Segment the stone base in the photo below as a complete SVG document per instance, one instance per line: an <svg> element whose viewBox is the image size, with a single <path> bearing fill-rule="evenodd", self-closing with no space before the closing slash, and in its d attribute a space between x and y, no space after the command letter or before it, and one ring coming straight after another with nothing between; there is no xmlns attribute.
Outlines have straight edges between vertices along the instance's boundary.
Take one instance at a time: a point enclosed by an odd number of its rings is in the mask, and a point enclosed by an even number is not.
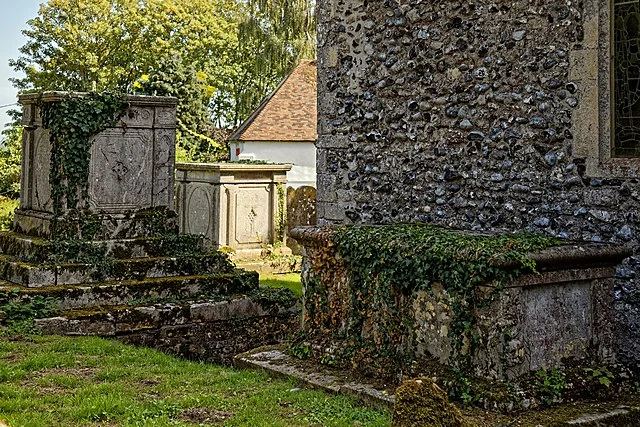
<svg viewBox="0 0 640 427"><path fill-rule="evenodd" d="M489 379L514 380L532 371L562 367L569 360L582 366L608 365L616 361L615 325L613 301L615 266L632 252L627 248L615 245L568 243L529 254L539 273L525 274L506 286L489 306L473 308L474 321L472 332L476 338L466 353L469 364L468 373ZM334 228L310 227L292 230L291 236L305 247L302 276L304 290L305 325L314 336L313 340L326 348L332 345L339 349L350 344L349 332L369 345L387 338L390 328L383 329L378 325L393 324L399 328L410 322L411 328L407 328L403 348L407 359L433 358L446 365L452 364L452 340L449 335L453 315L448 295L441 284L433 283L429 291L417 290L410 293L393 288L394 307L355 307L349 284L352 276L330 239ZM369 315L360 332L347 331L348 317L355 310L365 310ZM492 282L475 288L477 294L488 297L493 291ZM388 369L387 375L394 376L398 374L391 365L381 362L380 371ZM506 270L518 267L514 265L496 265ZM313 285L314 293L308 290Z"/></svg>
<svg viewBox="0 0 640 427"><path fill-rule="evenodd" d="M79 229L83 229L83 238L87 240L107 240L140 238L157 235L162 235L173 232L177 234L178 226L177 215L172 211L161 208L151 208L125 214L92 214L84 218L81 223L75 220L64 217L58 219L57 230L53 230L53 214L49 212L15 209L13 230L17 233L36 237L51 238L73 236L77 235ZM85 229L91 229L90 233Z"/></svg>
<svg viewBox="0 0 640 427"><path fill-rule="evenodd" d="M193 253L202 240L197 237L170 235L159 237L113 240L89 242L64 242L56 244L46 239L10 232L2 232L0 236L0 279L28 287L40 287L97 283L119 280L140 280L156 278L232 272L233 266L223 254L213 251Z"/></svg>
<svg viewBox="0 0 640 427"><path fill-rule="evenodd" d="M185 358L230 364L235 355L258 346L281 342L298 330L300 306L296 297L291 294L290 298L277 297L277 301L264 300L264 296L280 290L264 289L257 294L225 296L221 295L217 298L162 303L77 309L64 312L56 317L36 320L35 326L46 334L73 335L92 335L117 338L127 343L142 345L160 349Z"/></svg>

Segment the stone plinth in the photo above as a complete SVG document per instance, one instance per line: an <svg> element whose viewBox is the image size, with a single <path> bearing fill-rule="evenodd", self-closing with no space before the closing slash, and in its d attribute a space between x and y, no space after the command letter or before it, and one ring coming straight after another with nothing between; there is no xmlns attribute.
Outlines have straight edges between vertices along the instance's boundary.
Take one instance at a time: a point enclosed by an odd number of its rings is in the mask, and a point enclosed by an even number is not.
<svg viewBox="0 0 640 427"><path fill-rule="evenodd" d="M92 213L101 220L102 224L95 237L103 239L116 238L125 234L129 237L138 237L130 218L133 213L146 209L157 208L173 209L173 174L175 154L176 98L167 97L127 96L128 109L116 126L104 130L92 138L88 188L88 205ZM48 92L43 94L28 94L20 96L19 100L24 109L22 124L24 128L20 206L15 215L15 230L30 235L51 237L51 221L53 217L53 206L50 181L50 165L51 149L48 130L43 128L40 104L60 101L72 96L83 95L58 92ZM81 200L80 205L84 206L87 200Z"/></svg>
<svg viewBox="0 0 640 427"><path fill-rule="evenodd" d="M177 163L176 205L179 219L181 233L202 235L212 247L225 246L232 248L242 256L256 256L260 254L262 245L277 243L281 232L282 243L286 241L286 228L278 223L279 206L286 208L286 200L280 200L278 185L286 186L286 173L291 169L291 165L215 163L211 164ZM282 227L279 234L278 227Z"/></svg>
<svg viewBox="0 0 640 427"><path fill-rule="evenodd" d="M491 379L515 379L533 371L562 366L565 360L577 361L585 366L614 363L616 356L613 297L615 268L631 252L626 248L614 245L570 242L564 245L529 254L529 258L535 261L538 274L529 273L508 284L488 306L472 308L475 319L473 332L477 339L468 351L471 373ZM314 328L310 333L320 334L319 340L325 344L340 335L347 340L380 341L387 331L378 325L389 325L389 318L411 321L411 326L400 348L409 359L421 360L425 358L452 365L450 327L453 316L449 296L440 284L432 284L431 289L408 292L401 290L401 284L389 290L395 303L393 307L355 307L351 289L359 289L337 250L331 240L333 229L326 227L304 227L293 230L289 235L305 248L303 272L305 324ZM351 336L347 326L353 322L349 315L357 311L367 313L367 318L357 336ZM476 288L477 294L488 295L494 290L493 282ZM496 265L504 269L519 268L515 265ZM315 295L310 289L318 290Z"/></svg>

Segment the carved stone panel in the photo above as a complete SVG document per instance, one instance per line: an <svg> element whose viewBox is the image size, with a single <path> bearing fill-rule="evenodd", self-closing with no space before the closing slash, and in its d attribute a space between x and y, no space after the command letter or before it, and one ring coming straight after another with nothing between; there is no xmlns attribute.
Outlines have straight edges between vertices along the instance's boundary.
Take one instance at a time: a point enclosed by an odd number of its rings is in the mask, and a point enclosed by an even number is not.
<svg viewBox="0 0 640 427"><path fill-rule="evenodd" d="M156 125L168 125L172 126L176 124L177 119L176 112L176 108L162 108L160 107L156 109Z"/></svg>
<svg viewBox="0 0 640 427"><path fill-rule="evenodd" d="M171 130L163 129L155 131L154 158L153 185L152 191L153 193L153 206L173 206L173 189L174 183L173 174L175 158L175 131Z"/></svg>
<svg viewBox="0 0 640 427"><path fill-rule="evenodd" d="M256 187L247 187L238 189L233 202L235 205L235 243L242 244L254 243L258 244L270 241L270 223L272 222L271 209L271 194L269 190L269 186L258 186Z"/></svg>
<svg viewBox="0 0 640 427"><path fill-rule="evenodd" d="M91 155L89 192L91 208L98 211L115 212L152 207L152 196L153 146L152 131L143 129L130 129L125 132L119 129L110 129L103 132L94 138Z"/></svg>
<svg viewBox="0 0 640 427"><path fill-rule="evenodd" d="M51 187L49 181L50 168L51 146L49 140L48 131L41 129L37 129L34 133L33 151L31 157L32 164L30 168L32 175L30 192L31 196L30 205L31 208L39 211L52 212L52 206Z"/></svg>
<svg viewBox="0 0 640 427"><path fill-rule="evenodd" d="M525 309L523 319L524 331L523 336L527 339L530 368L534 370L546 366L550 352L559 358L580 359L586 357L593 333L591 284L587 282L575 282L559 287L537 287L525 290L523 297ZM571 313L571 321L567 321L557 313Z"/></svg>
<svg viewBox="0 0 640 427"><path fill-rule="evenodd" d="M139 107L133 106L126 111L121 120L128 127L143 127L148 128L152 127L154 119L154 113L153 108Z"/></svg>
<svg viewBox="0 0 640 427"><path fill-rule="evenodd" d="M202 235L211 239L211 231L213 207L211 196L210 185L194 185L190 186L184 213L186 216L186 233Z"/></svg>

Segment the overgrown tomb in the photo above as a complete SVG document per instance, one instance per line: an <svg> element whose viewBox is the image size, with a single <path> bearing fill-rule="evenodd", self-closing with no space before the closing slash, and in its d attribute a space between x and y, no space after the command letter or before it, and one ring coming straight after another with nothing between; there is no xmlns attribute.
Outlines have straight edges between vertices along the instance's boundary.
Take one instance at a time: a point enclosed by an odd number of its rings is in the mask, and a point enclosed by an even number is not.
<svg viewBox="0 0 640 427"><path fill-rule="evenodd" d="M49 92L20 96L24 110L23 155L20 205L16 212L12 231L0 233L0 312L6 325L36 318L35 325L46 333L116 336L125 340L164 348L184 356L228 362L235 352L278 340L295 327L296 300L294 295L260 289L256 274L237 270L225 255L214 249L206 249L200 236L180 235L173 200L177 99L169 97L129 96L110 94ZM9 307L23 307L19 315Z"/></svg>

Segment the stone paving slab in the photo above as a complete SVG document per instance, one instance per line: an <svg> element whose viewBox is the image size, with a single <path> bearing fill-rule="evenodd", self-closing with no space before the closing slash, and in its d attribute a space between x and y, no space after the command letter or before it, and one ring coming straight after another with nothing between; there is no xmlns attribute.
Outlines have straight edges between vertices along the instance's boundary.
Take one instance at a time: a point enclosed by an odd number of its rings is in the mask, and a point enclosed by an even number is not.
<svg viewBox="0 0 640 427"><path fill-rule="evenodd" d="M359 399L372 406L392 410L395 401L395 397L383 390L379 390L370 384L363 384L352 381L345 377L341 377L327 373L315 372L306 369L297 364L293 358L277 348L265 348L237 355L234 359L234 363L237 367L262 370L281 376L294 378L314 388L321 389L333 393L339 393L351 396Z"/></svg>

